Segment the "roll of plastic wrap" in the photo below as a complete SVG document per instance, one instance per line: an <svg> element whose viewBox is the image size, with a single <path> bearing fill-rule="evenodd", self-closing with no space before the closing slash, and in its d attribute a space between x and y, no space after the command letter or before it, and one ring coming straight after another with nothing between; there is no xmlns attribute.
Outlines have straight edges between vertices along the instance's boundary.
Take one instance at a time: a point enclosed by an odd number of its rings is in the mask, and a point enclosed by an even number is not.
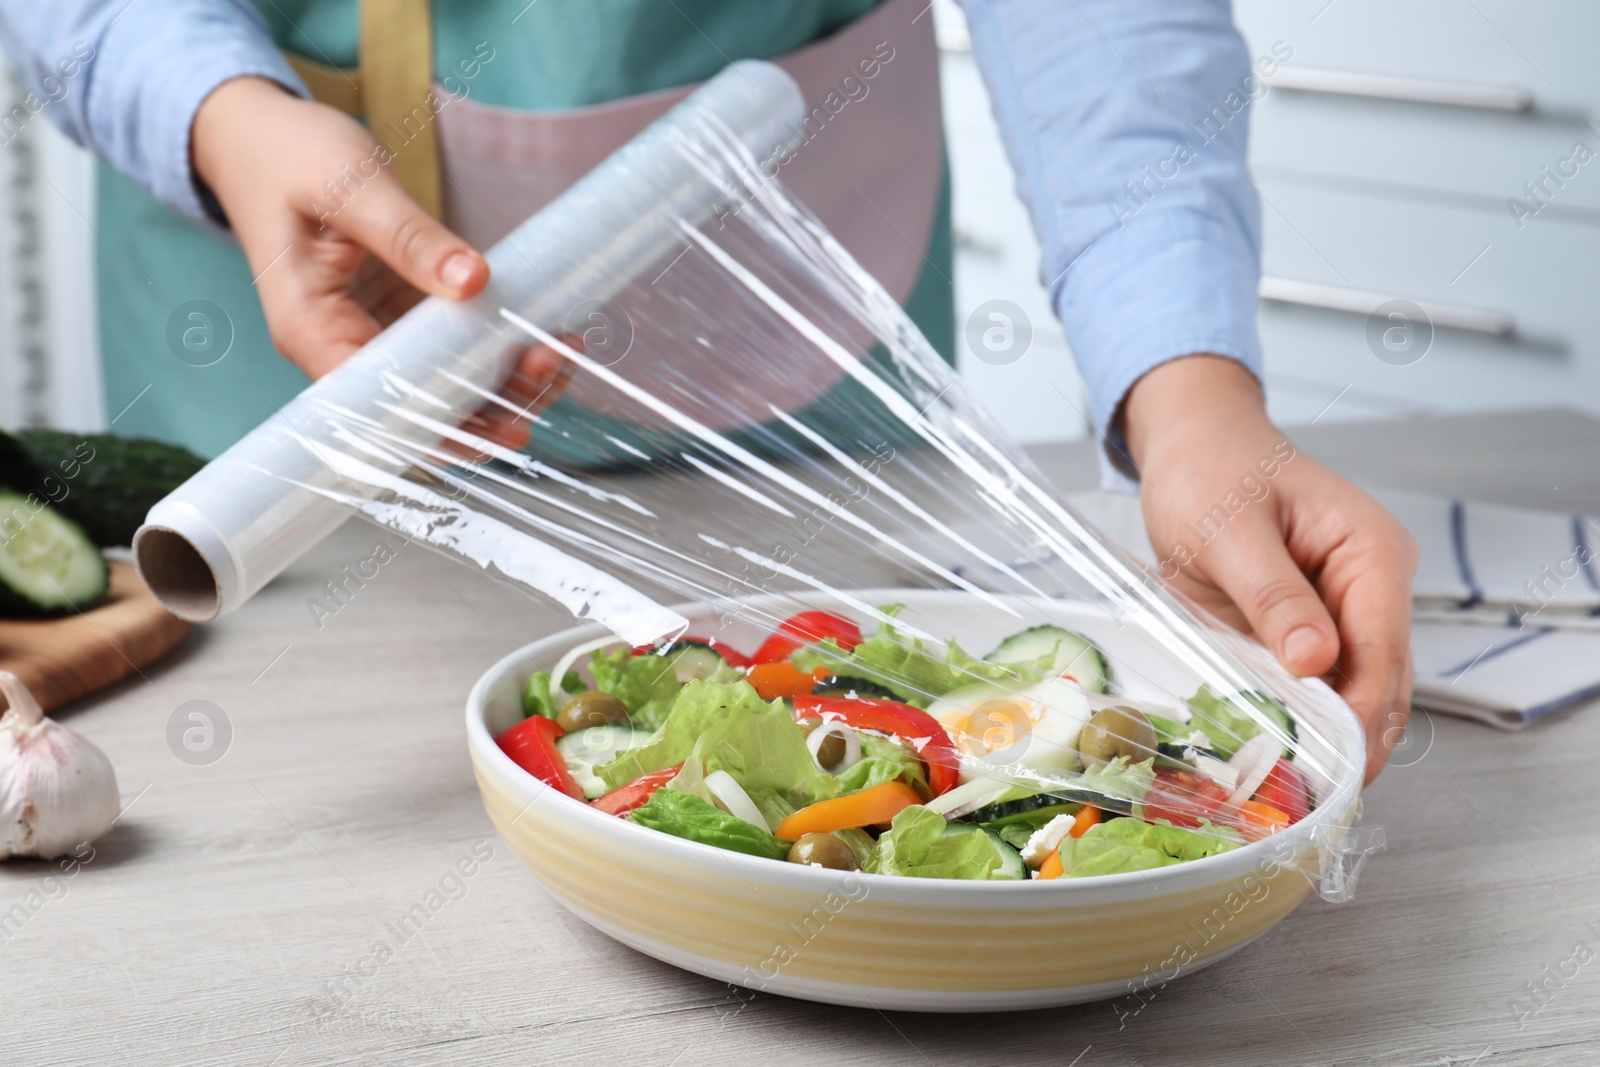
<svg viewBox="0 0 1600 1067"><path fill-rule="evenodd" d="M555 331L580 302L606 300L682 240L682 227L711 219L735 183L730 160L688 155L674 147L710 123L743 144L756 159L767 160L804 130L801 91L787 74L767 62L743 61L733 64L658 120L487 253L492 279L484 293L470 301L424 300L333 372L319 380L153 508L133 543L140 574L158 598L181 618L204 623L235 609L346 519L351 510L339 500L373 492L327 461L340 422L360 418L402 439L428 445L430 415L473 410L472 397L499 387L527 336L496 313L501 307Z"/></svg>

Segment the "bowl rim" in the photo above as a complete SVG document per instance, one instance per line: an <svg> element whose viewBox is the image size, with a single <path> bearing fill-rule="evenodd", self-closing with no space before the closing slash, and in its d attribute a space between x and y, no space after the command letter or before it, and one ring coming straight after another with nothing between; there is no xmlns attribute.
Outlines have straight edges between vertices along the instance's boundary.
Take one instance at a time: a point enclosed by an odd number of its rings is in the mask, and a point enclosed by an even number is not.
<svg viewBox="0 0 1600 1067"><path fill-rule="evenodd" d="M1306 848L1318 852L1317 833L1357 800L1365 769L1365 746L1359 744L1348 777L1335 781L1328 797L1302 821L1269 837L1227 852L1155 869L1066 879L982 880L919 878L854 871L838 871L775 861L728 850L655 831L598 810L547 785L515 764L497 745L484 719L489 691L509 675L528 668L552 651L558 656L580 642L611 633L597 623L580 623L529 643L501 657L476 680L467 697L465 711L469 752L526 802L514 821L535 807L570 816L600 839L701 865L718 856L755 889L758 880L803 890L822 891L851 889L851 879L867 879L871 895L917 901L959 904L959 898L976 896L991 905L1003 899L1016 905L1059 905L1064 897L1075 903L1136 900L1212 885L1271 867L1298 871L1313 886L1318 878L1300 867L1294 859ZM1359 740L1365 735L1356 713L1319 679L1305 679L1321 690L1319 702L1345 717ZM887 588L861 591L856 595L898 598L938 596L969 597L957 591ZM675 605L673 609L686 617L728 602L728 598ZM742 600L772 599L792 604L798 594L780 593Z"/></svg>

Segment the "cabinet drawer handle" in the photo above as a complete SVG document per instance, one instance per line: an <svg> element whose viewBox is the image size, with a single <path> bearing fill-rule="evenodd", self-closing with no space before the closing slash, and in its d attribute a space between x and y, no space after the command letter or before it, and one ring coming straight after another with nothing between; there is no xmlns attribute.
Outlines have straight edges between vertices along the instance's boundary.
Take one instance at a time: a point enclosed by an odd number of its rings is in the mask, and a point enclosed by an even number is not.
<svg viewBox="0 0 1600 1067"><path fill-rule="evenodd" d="M1433 80L1285 64L1266 82L1272 87L1295 91L1360 97L1507 112L1527 112L1534 108L1536 100L1532 91L1519 86Z"/></svg>
<svg viewBox="0 0 1600 1067"><path fill-rule="evenodd" d="M1263 300L1292 305L1369 316L1395 297L1379 293L1265 275L1260 281L1259 294ZM1411 301L1422 309L1433 326L1504 338L1516 333L1516 321L1509 315L1498 311L1426 301Z"/></svg>

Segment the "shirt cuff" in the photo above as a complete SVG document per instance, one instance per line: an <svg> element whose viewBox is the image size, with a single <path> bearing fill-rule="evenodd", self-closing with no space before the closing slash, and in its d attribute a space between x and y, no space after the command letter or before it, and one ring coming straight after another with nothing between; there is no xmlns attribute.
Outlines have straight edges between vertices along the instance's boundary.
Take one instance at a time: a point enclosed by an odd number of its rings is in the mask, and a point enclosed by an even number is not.
<svg viewBox="0 0 1600 1067"><path fill-rule="evenodd" d="M195 10L175 18L172 5L129 5L101 37L95 74L88 91L96 97L90 108L99 143L110 161L164 203L197 222L227 225L213 197L191 169L190 131L198 109L211 92L230 79L246 76L262 76L307 99L311 94L274 44L259 14L247 4L180 3Z"/></svg>
<svg viewBox="0 0 1600 1067"><path fill-rule="evenodd" d="M1164 362L1199 352L1235 358L1261 380L1263 361L1255 319L1260 266L1255 250L1239 228L1195 210L1153 212L1103 236L1070 267L1055 294L1057 311L1089 391L1092 418L1101 447L1102 485L1131 491L1138 476L1121 433L1111 426L1129 389L1145 373Z"/></svg>

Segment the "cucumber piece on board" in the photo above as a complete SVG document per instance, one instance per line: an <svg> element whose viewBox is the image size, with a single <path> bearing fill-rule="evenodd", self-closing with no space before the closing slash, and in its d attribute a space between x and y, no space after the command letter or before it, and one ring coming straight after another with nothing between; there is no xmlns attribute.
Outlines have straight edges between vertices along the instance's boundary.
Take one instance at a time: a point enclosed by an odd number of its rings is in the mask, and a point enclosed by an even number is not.
<svg viewBox="0 0 1600 1067"><path fill-rule="evenodd" d="M105 596L109 582L109 570L102 554L80 527L51 506L22 493L0 489L0 615L15 617L48 616L86 609Z"/></svg>

